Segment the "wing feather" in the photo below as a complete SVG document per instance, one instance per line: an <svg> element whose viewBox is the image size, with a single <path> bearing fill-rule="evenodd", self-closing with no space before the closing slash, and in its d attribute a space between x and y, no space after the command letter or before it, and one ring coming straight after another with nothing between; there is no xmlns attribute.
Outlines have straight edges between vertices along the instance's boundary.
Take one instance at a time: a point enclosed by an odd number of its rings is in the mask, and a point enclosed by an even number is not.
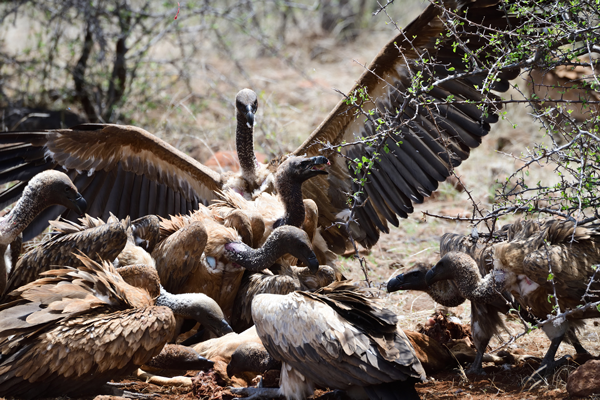
<svg viewBox="0 0 600 400"><path fill-rule="evenodd" d="M19 181L27 182L37 173L47 169L58 168L77 172L76 185L90 205L88 211L94 215L107 217L109 211L117 212L117 217L123 218L128 215L135 219L151 212L162 215L175 214L175 192L189 204L185 211L193 209L199 202L206 203L215 197L214 190L221 188L221 176L185 154L140 128L129 126L102 124L85 124L69 129L63 129L44 132L9 132L0 134L0 145L5 144L0 150L1 167L0 182ZM148 201L148 196L139 196L137 203L129 202L134 183L144 191L145 185L152 184L153 189L144 194L156 194L156 184L162 201ZM0 192L0 201L7 203L20 195L20 186L16 190ZM41 219L25 232L26 241L41 232ZM45 214L45 221L56 218L63 208L55 207ZM139 175L145 176L138 182ZM65 214L68 219L74 216Z"/></svg>

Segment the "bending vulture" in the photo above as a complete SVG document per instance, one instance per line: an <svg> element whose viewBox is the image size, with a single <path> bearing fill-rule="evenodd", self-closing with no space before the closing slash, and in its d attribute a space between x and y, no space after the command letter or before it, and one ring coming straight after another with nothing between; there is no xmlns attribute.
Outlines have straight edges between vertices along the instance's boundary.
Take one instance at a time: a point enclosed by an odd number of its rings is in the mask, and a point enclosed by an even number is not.
<svg viewBox="0 0 600 400"><path fill-rule="evenodd" d="M67 175L58 171L46 171L36 175L20 189L24 193L13 209L6 215L0 218L0 296L4 293L7 283L7 275L11 266L6 265L6 260L4 256L8 248L29 225L37 217L46 209L51 206L66 207L79 215L85 212L87 205L84 199ZM14 186L4 192L11 192L16 186Z"/></svg>
<svg viewBox="0 0 600 400"><path fill-rule="evenodd" d="M566 336L573 344L578 352L585 352L570 329L579 325L582 319L599 317L596 309L579 309L584 300L591 302L598 300L597 291L600 287L595 276L595 266L600 262L600 232L597 221L578 226L573 221L557 220L548 220L543 222L529 221L514 223L509 229L508 240L492 246L494 268L482 278L476 262L467 254L460 252L449 252L425 275L428 284L447 279L453 279L461 295L475 303L486 304L493 302L500 292L509 291L523 307L541 321L560 312L571 312L541 326L551 340L551 345L542 361L542 367L546 367L545 373L551 372L558 363L554 358L559 345Z"/></svg>
<svg viewBox="0 0 600 400"><path fill-rule="evenodd" d="M374 399L419 399L414 384L425 378L425 372L410 342L402 330L397 327L397 315L380 305L377 300L368 297L349 282L336 282L313 293L300 291L285 295L261 294L255 297L252 304L252 314L259 337L271 356L282 362L280 389L274 389L289 399L303 399L313 394L315 386L350 391Z"/></svg>
<svg viewBox="0 0 600 400"><path fill-rule="evenodd" d="M360 110L343 98L319 126L293 154L308 156L326 156L331 162L330 175L317 177L304 185L303 194L318 205L320 226L327 228L322 233L330 249L339 255L346 251L350 234L367 248L377 242L380 231L388 232L387 222L398 225L397 216L404 217L413 211L413 203L420 203L435 190L481 141L498 119L497 110L483 109L478 105L488 94L481 94L486 73L460 75L464 69L463 60L472 50L481 46L483 39L477 32L481 25L502 28L514 22L495 1L448 0L444 4L476 24L465 23L460 34L465 48L453 46L456 40L447 34L443 10L433 3L385 46L367 68L350 92L352 96L359 91L364 94ZM66 169L81 192L92 201L89 212L93 216L108 217L109 210L121 219L128 215L134 219L147 214L168 215L184 214L216 197L216 191L231 187L249 197L255 188L270 191L268 170L278 165L256 167L250 138L256 97L246 91L235 100L238 112L237 144L242 168L241 183L213 171L142 129L130 126L87 124L68 129L33 132L0 133L0 158L3 162L0 172L0 182L21 181L14 188L0 194L0 207L14 201L27 181L36 173L45 169ZM428 101L440 101L445 104L413 106L403 95L411 87L411 78L417 75L428 81L433 75L443 81L424 95ZM374 164L362 189L359 171L350 170L347 159L371 157L380 144L387 149L373 159ZM46 221L57 216L61 211L53 209L38 219L25 233L25 239L32 238L46 226ZM502 92L508 89L508 80L517 76L519 69L497 73L491 89ZM395 115L401 110L388 137L381 136L374 121L386 115ZM364 205L357 208L349 231L344 223L349 216L348 194L357 192L363 192L353 200ZM431 72L420 62L421 58L435 59L438 64ZM338 151L324 148L324 144L343 145ZM386 142L367 145L368 139ZM365 121L360 112L374 117ZM456 103L446 103L449 97L456 99ZM361 143L349 145L359 138ZM483 59L488 55L477 53Z"/></svg>

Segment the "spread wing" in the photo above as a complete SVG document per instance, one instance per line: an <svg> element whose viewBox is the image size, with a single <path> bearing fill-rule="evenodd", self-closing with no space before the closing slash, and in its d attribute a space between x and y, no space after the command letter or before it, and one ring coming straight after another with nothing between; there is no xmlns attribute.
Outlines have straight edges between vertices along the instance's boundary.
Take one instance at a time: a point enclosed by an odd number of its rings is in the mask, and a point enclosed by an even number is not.
<svg viewBox="0 0 600 400"><path fill-rule="evenodd" d="M11 271L5 292L5 296L20 287L39 278L41 273L60 266L80 267L82 263L76 254L86 254L92 259L98 262L105 260L112 261L118 256L125 246L127 238L125 230L120 222L114 222L75 232L64 234L59 234L23 255L16 264L15 268Z"/></svg>
<svg viewBox="0 0 600 400"><path fill-rule="evenodd" d="M107 220L110 211L120 218L129 216L133 219L149 214L168 216L197 209L200 202L205 204L214 197L214 190L221 188L221 176L185 154L138 127L102 124L83 124L70 129L62 129L43 132L8 132L0 134L0 184L19 180L16 185L0 193L0 209L18 199L27 183L35 174L47 169L65 169L79 191L88 201L88 214ZM41 213L24 232L25 241L33 238L45 228L49 219L55 219L64 209L56 205ZM75 215L68 211L63 217L74 220Z"/></svg>
<svg viewBox="0 0 600 400"><path fill-rule="evenodd" d="M320 225L329 228L322 233L333 251L339 253L344 250L346 233L333 222L341 220L339 213L347 208L348 194L363 191L359 202L367 201L363 208L358 206L356 216L359 226L351 226L353 236L367 246L373 245L378 239L380 231L388 232L387 221L398 226L397 216L405 217L413 211L413 203L421 203L450 175L451 171L469 157L470 149L477 147L498 117L494 110L478 107L478 103L486 97L476 87L481 89L485 74L451 78L455 74L465 70L463 58L465 51L452 45L456 40L447 36L441 10L431 3L426 10L385 46L357 82L349 94L359 97L357 90L368 95L362 102L362 110L373 115L374 120L392 115L392 123L387 125L393 132L386 137L378 136L376 145L358 144L341 147L341 153L352 159L372 156L376 146L386 144L387 152L380 148L378 157L363 189L358 183L353 183L353 174L344 158L335 155L335 151L321 152L324 144L338 145L364 138L369 139L380 133L378 126L358 113L355 106L342 99L327 118L295 152L296 155L326 155L332 162L329 175L314 178L303 184L304 195L317 203L320 214ZM464 16L470 20L497 28L506 27L508 19L504 11L498 8L497 1L475 0L467 3L444 2L453 9L468 10ZM436 80L445 79L426 94L432 106L418 106L405 101L412 78L419 73L425 83L433 76L419 61L420 56L437 62L434 72ZM483 46L483 41L474 28L465 22L463 38L470 51ZM491 89L505 92L509 87L508 80L516 77L519 70L501 72ZM452 96L456 102L445 102ZM488 55L479 53L483 59Z"/></svg>
<svg viewBox="0 0 600 400"><path fill-rule="evenodd" d="M396 336L391 347L383 348L366 334L342 317L331 307L324 303L305 296L302 292L296 292L285 296L265 294L257 295L252 304L252 315L258 333L265 347L273 357L289 365L313 382L329 388L345 389L352 385L363 386L376 385L388 382L406 380L410 377L418 378L424 376L424 372L406 336L399 330L392 334Z"/></svg>

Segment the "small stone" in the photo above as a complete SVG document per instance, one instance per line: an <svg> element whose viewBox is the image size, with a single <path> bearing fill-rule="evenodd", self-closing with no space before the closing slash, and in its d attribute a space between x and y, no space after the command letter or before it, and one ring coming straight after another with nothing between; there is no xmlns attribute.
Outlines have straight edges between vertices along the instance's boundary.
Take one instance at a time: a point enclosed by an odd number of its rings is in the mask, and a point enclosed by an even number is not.
<svg viewBox="0 0 600 400"><path fill-rule="evenodd" d="M580 397L589 396L593 394L600 394L600 360L590 360L578 368L569 376L567 384L567 392L572 396L578 396Z"/></svg>

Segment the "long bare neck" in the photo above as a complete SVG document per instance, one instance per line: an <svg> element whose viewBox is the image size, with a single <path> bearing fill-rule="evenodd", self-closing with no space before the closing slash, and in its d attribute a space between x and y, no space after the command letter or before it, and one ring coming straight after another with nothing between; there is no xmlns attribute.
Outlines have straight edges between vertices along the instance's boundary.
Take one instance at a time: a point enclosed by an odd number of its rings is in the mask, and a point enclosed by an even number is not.
<svg viewBox="0 0 600 400"><path fill-rule="evenodd" d="M8 245L26 228L37 215L47 207L51 205L44 201L40 201L35 191L31 190L27 187L26 187L22 196L10 213L3 218L0 219L0 245Z"/></svg>
<svg viewBox="0 0 600 400"><path fill-rule="evenodd" d="M493 301L496 296L504 290L503 283L496 279L495 275L492 273L487 274L482 280L482 278L477 268L461 265L456 267L454 280L461 294L465 297L473 302L489 303Z"/></svg>
<svg viewBox="0 0 600 400"><path fill-rule="evenodd" d="M236 145L236 151L237 151L243 178L247 180L254 180L256 176L257 159L254 152L253 137L253 128L249 127L245 117L242 113L238 111L237 116Z"/></svg>
<svg viewBox="0 0 600 400"><path fill-rule="evenodd" d="M428 293L435 302L440 304L446 307L455 307L463 303L467 299L460 294L460 293L454 282L448 280L444 281L439 281L432 284L428 289Z"/></svg>
<svg viewBox="0 0 600 400"><path fill-rule="evenodd" d="M285 208L285 213L281 225L290 225L300 228L304 222L306 213L302 194L301 183L293 182L287 179L284 179L277 184L277 189Z"/></svg>

